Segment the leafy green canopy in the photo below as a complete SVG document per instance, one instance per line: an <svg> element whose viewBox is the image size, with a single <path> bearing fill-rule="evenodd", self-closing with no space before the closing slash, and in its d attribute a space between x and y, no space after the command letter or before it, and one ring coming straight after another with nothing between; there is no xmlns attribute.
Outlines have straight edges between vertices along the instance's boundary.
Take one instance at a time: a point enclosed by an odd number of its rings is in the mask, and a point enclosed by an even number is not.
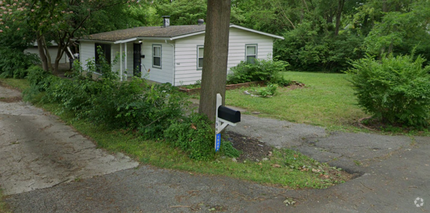
<svg viewBox="0 0 430 213"><path fill-rule="evenodd" d="M39 48L39 55L41 59L43 67L46 71L57 71L59 62L63 55L67 54L66 48L73 45L72 38L76 38L89 33L98 32L105 30L113 30L125 25L122 21L126 21L128 18L119 18L111 15L119 15L124 14L126 7L136 4L136 0L110 0L106 1L86 0L4 0L0 2L0 33L5 34L15 34L18 32L11 30L11 24L30 33L34 43L36 41ZM47 48L52 45L50 41L55 41L58 47L58 50L55 56L51 56ZM53 68L51 64L51 57L55 63Z"/></svg>
<svg viewBox="0 0 430 213"><path fill-rule="evenodd" d="M16 78L24 78L27 74L27 70L31 65L35 64L40 63L36 55L32 54L24 53L24 51L31 42L32 41L28 38L32 38L31 34L25 29L20 28L20 26L13 23L8 24L7 30L15 33L0 33L0 77L3 78L11 77Z"/></svg>
<svg viewBox="0 0 430 213"><path fill-rule="evenodd" d="M376 22L369 34L365 39L364 44L368 53L379 56L383 55L384 53L405 54L410 54L413 50L415 54L421 54L425 59L430 59L430 34L428 31L428 27L430 24L430 2L426 1L419 1L410 5L410 9L406 11L397 11L387 12L382 18L381 22Z"/></svg>

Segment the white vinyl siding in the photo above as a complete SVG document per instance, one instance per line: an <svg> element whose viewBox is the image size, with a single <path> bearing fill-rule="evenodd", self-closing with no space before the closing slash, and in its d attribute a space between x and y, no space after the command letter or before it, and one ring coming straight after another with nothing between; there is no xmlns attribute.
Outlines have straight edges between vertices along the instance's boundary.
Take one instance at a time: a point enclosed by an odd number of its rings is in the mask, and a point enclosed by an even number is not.
<svg viewBox="0 0 430 213"><path fill-rule="evenodd" d="M80 51L79 56L79 60L82 65L84 70L87 70L87 64L89 60L94 60L95 58L95 47L94 49L95 42L82 42L81 40L79 49Z"/></svg>
<svg viewBox="0 0 430 213"><path fill-rule="evenodd" d="M174 60L173 56L174 42L163 42L162 45L158 39L158 41L154 40L144 40L142 43L141 55L145 55L145 58L142 58L141 62L142 66L142 77L156 82L165 83L167 82L173 84L173 80L174 76L173 77L174 68L173 66ZM153 44L161 45L161 68L153 68ZM132 60L132 54L128 57Z"/></svg>
<svg viewBox="0 0 430 213"><path fill-rule="evenodd" d="M176 40L175 53L175 86L194 84L196 81L201 80L201 74L202 70L198 69L198 51L197 46L204 46L204 34ZM246 44L252 44L257 45L257 59L270 59L273 51L273 38L266 36L246 31L240 29L230 28L228 63L228 67L227 71L229 72L230 68L235 66L246 59Z"/></svg>
<svg viewBox="0 0 430 213"><path fill-rule="evenodd" d="M246 57L245 52L247 44L257 44L257 59L271 59L273 52L273 38L266 36L234 28L230 28L229 46L228 65L228 72L230 68L235 66L242 61L245 61Z"/></svg>
<svg viewBox="0 0 430 213"><path fill-rule="evenodd" d="M196 81L201 80L202 70L197 68L198 64L198 48L195 47L204 46L204 34L198 35L176 40L175 49L175 86L183 85L187 85L196 83Z"/></svg>

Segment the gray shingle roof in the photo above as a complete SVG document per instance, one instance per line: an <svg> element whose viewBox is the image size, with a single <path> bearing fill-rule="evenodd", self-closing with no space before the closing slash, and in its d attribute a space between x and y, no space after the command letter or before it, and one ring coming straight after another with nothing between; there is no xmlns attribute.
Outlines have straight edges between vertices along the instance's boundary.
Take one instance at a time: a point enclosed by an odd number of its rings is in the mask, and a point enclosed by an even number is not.
<svg viewBox="0 0 430 213"><path fill-rule="evenodd" d="M113 41L124 40L139 37L158 37L169 38L189 34L194 33L201 32L205 30L205 25L180 25L182 26L176 26L162 27L158 26L156 27L139 27L114 31L95 34L90 35L83 38L85 39L94 40L109 41Z"/></svg>

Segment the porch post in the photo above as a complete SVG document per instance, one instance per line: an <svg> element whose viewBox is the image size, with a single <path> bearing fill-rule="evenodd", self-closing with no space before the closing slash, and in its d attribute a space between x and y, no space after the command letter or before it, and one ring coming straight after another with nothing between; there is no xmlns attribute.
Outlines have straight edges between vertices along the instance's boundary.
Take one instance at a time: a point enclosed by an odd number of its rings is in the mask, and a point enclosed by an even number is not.
<svg viewBox="0 0 430 213"><path fill-rule="evenodd" d="M128 52L127 54L127 43L124 43L125 47L125 65L124 63L125 67L126 68L124 68L126 72L128 71L127 68ZM125 74L125 80L127 80L128 74Z"/></svg>
<svg viewBox="0 0 430 213"><path fill-rule="evenodd" d="M123 81L123 64L122 60L123 56L122 43L120 43L120 81Z"/></svg>

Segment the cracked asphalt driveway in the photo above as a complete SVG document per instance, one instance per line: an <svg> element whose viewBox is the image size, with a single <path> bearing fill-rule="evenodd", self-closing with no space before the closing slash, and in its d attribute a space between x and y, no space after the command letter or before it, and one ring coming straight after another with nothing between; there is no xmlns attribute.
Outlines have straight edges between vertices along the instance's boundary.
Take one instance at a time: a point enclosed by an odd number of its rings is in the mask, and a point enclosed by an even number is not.
<svg viewBox="0 0 430 213"><path fill-rule="evenodd" d="M3 190L3 194L7 195L20 193L42 188L52 187L61 183L72 181L76 179L88 178L138 166L137 162L122 154L111 155L102 150L96 148L95 144L79 134L69 126L58 120L58 118L47 113L40 109L22 102L1 102L0 98L0 185ZM0 97L7 99L22 95L18 92L0 87Z"/></svg>

